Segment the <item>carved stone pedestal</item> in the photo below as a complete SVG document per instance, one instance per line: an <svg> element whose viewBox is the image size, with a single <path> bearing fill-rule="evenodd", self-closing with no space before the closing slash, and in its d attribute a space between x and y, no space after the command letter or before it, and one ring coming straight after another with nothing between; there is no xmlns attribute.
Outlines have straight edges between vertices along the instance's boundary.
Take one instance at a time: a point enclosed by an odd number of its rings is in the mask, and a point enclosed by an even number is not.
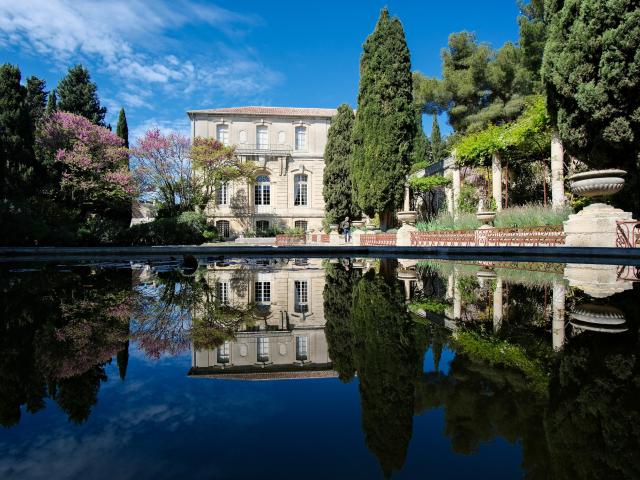
<svg viewBox="0 0 640 480"><path fill-rule="evenodd" d="M634 287L631 281L619 279L617 273L617 266L613 265L583 264L566 264L564 271L564 276L568 281L570 286L581 290L595 298L605 298L632 288Z"/></svg>
<svg viewBox="0 0 640 480"><path fill-rule="evenodd" d="M616 247L616 237L617 221L627 221L632 220L632 214L602 203L597 203L588 206L576 214L570 215L568 220L564 222L565 245L573 247Z"/></svg>

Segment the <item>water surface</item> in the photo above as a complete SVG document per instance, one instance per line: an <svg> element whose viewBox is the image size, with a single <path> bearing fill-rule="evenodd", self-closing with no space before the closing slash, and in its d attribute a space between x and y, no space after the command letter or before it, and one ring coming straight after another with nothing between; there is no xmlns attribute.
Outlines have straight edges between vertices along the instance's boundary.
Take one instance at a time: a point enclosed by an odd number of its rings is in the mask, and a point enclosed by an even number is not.
<svg viewBox="0 0 640 480"><path fill-rule="evenodd" d="M364 259L228 259L188 268L179 261L3 265L0 274L2 324L0 372L0 478L430 478L637 478L640 474L640 369L638 333L638 269L632 266L533 264Z"/></svg>

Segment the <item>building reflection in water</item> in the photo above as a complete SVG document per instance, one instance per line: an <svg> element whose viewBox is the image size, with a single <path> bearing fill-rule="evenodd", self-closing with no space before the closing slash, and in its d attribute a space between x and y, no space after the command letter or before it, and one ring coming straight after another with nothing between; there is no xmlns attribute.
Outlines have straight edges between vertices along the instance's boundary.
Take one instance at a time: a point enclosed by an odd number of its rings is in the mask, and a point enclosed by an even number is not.
<svg viewBox="0 0 640 480"><path fill-rule="evenodd" d="M218 378L252 380L333 377L338 375L332 368L325 335L325 320L323 298L325 275L321 259L295 259L290 261L276 260L267 260L244 263L226 263L220 262L207 266L206 281L215 291L220 303L238 307L255 306L258 319L251 325L244 324L235 332L234 339L225 341L215 348L199 349L192 346L192 367L188 375Z"/></svg>

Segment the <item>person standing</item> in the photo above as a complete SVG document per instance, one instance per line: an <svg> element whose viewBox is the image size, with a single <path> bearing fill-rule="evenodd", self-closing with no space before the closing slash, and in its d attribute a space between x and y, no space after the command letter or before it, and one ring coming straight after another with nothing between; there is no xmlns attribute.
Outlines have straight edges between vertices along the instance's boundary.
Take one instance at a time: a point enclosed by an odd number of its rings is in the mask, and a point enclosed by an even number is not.
<svg viewBox="0 0 640 480"><path fill-rule="evenodd" d="M351 238L350 231L351 223L349 218L348 215L340 225L344 236L344 239L346 243L350 242Z"/></svg>

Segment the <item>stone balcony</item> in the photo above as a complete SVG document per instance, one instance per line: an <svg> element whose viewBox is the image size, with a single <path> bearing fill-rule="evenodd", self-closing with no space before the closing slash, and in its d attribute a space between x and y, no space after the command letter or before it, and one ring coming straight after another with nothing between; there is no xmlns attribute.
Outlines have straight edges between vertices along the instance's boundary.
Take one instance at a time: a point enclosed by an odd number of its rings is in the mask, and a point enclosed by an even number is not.
<svg viewBox="0 0 640 480"><path fill-rule="evenodd" d="M278 144L241 144L235 146L235 151L237 155L246 156L269 157L286 157L291 156L292 151L292 147L288 145Z"/></svg>

